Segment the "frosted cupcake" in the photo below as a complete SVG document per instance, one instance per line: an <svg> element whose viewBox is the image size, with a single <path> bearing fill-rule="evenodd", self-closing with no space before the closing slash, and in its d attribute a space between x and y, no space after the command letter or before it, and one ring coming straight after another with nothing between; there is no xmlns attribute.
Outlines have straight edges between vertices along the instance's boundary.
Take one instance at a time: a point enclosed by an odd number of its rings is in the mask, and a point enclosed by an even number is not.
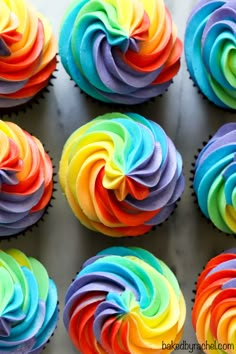
<svg viewBox="0 0 236 354"><path fill-rule="evenodd" d="M212 102L216 105L224 109L236 110L236 70L235 61L236 39L236 10L235 1L227 0L220 1L214 0L200 0L194 7L189 17L186 27L184 47L187 65L191 78L203 94Z"/></svg>
<svg viewBox="0 0 236 354"><path fill-rule="evenodd" d="M196 333L197 339L200 344L206 344L208 345L202 348L205 353L212 354L215 350L220 353L230 354L235 353L236 344L235 335L236 300L236 249L231 249L215 257L208 262L204 270L199 277L196 286L196 295L192 313L192 321L194 329Z"/></svg>
<svg viewBox="0 0 236 354"><path fill-rule="evenodd" d="M219 128L200 153L196 161L195 166L193 187L195 192L200 209L205 216L221 231L230 234L236 234L236 196L235 192L236 188L236 162L235 158L236 154L236 123L228 123Z"/></svg>
<svg viewBox="0 0 236 354"><path fill-rule="evenodd" d="M40 220L51 200L53 189L53 167L49 156L45 151L42 144L38 139L19 127L19 126L11 122L0 121L0 142L1 146L0 161L0 239L6 237L21 233Z"/></svg>
<svg viewBox="0 0 236 354"><path fill-rule="evenodd" d="M0 267L1 289L0 324L0 353L6 353L37 354L41 352L51 336L54 332L58 321L58 298L56 286L52 279L50 279L45 268L39 261L32 257L28 257L20 251L15 249L10 249L6 251L0 250Z"/></svg>
<svg viewBox="0 0 236 354"><path fill-rule="evenodd" d="M117 0L113 1L105 0L74 0L67 9L62 22L59 40L59 51L62 62L67 72L80 88L90 96L98 100L108 103L114 103L131 105L144 102L165 92L180 68L180 57L182 53L182 44L177 35L177 29L163 0Z"/></svg>
<svg viewBox="0 0 236 354"><path fill-rule="evenodd" d="M176 204L182 193L185 185L182 168L182 158L171 140L158 124L134 113L123 114L119 113L108 113L93 120L78 129L69 137L63 149L60 162L59 174L60 184L74 213L81 223L90 229L111 236L134 236L146 233L155 225L161 224L168 218L175 208Z"/></svg>
<svg viewBox="0 0 236 354"><path fill-rule="evenodd" d="M105 353L119 354L124 353L136 354L163 353L163 342L176 344L181 340L186 313L185 301L175 276L165 263L144 249L136 248L112 247L101 252L86 262L68 289L66 294L63 318L65 326L74 345L80 353L85 354L89 352L96 354ZM165 350L167 354L171 350Z"/></svg>
<svg viewBox="0 0 236 354"><path fill-rule="evenodd" d="M57 46L56 39L53 35L48 20L36 11L27 0L16 0L12 1L2 0L1 3L0 28L0 113L5 111L9 112L17 107L24 105L39 93L44 88L48 85L51 76L56 67L56 60Z"/></svg>

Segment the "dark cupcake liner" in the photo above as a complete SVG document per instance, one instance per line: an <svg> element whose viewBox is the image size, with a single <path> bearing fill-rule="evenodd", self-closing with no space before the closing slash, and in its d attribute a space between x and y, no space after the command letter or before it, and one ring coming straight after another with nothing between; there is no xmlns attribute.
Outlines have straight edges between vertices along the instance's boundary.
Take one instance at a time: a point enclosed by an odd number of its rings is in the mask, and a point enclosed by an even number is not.
<svg viewBox="0 0 236 354"><path fill-rule="evenodd" d="M236 238L236 234L230 233L226 233L221 230L214 225L214 223L203 214L199 206L197 196L194 190L193 184L195 172L196 161L199 155L202 150L207 144L212 137L212 135L210 135L209 134L207 142L206 140L202 142L202 147L197 149L197 153L194 156L194 162L191 163L192 169L191 167L190 174L190 179L189 177L190 184L190 188L192 191L191 195L194 201L194 204L196 204L198 211L200 215L205 221L205 222L211 226L213 230L217 231L220 236L223 234L224 235L227 237L231 237Z"/></svg>
<svg viewBox="0 0 236 354"><path fill-rule="evenodd" d="M191 80L192 84L192 85L197 91L197 92L201 97L204 101L207 101L210 107L215 108L221 111L221 112L225 112L233 114L236 114L236 109L224 108L220 106L219 106L212 101L204 94L200 88L195 82L192 78L188 70L187 71L189 75L189 79Z"/></svg>
<svg viewBox="0 0 236 354"><path fill-rule="evenodd" d="M53 186L52 195L49 202L45 208L43 214L39 220L35 223L29 226L22 231L16 233L8 236L0 236L0 242L8 240L10 242L14 240L18 239L18 237L24 237L29 233L34 231L34 229L39 227L40 223L42 223L45 221L45 217L48 215L50 210L53 206L53 202L56 198L55 197L55 193L57 190L56 186L58 182L56 178L57 175L55 171L56 170L56 166L53 164ZM52 162L53 163L53 158L50 156L48 151L45 152L49 155L49 156Z"/></svg>
<svg viewBox="0 0 236 354"><path fill-rule="evenodd" d="M71 81L74 82L74 87L78 90L80 94L84 96L89 103L97 104L99 107L104 108L108 108L112 111L116 111L125 112L142 107L146 107L147 105L156 103L158 99L160 99L168 92L169 88L173 83L173 79L169 87L161 94L157 96L149 98L149 99L143 102L138 103L134 104L124 104L120 103L106 102L96 99L88 94L79 87L75 82L71 76L69 76Z"/></svg>
<svg viewBox="0 0 236 354"><path fill-rule="evenodd" d="M27 113L28 110L33 110L35 106L38 106L41 102L41 101L45 99L45 95L49 93L50 93L50 88L54 86L53 81L57 79L56 72L59 72L58 68L56 68L50 77L47 86L46 86L28 101L26 103L18 105L14 107L4 108L0 108L0 119L3 119L8 117L10 118L13 116L17 116L22 113ZM57 66L59 62L57 56Z"/></svg>
<svg viewBox="0 0 236 354"><path fill-rule="evenodd" d="M57 303L58 313L57 324L53 332L43 347L41 351L44 351L50 343L52 340L57 329L60 318L60 304L58 299Z"/></svg>

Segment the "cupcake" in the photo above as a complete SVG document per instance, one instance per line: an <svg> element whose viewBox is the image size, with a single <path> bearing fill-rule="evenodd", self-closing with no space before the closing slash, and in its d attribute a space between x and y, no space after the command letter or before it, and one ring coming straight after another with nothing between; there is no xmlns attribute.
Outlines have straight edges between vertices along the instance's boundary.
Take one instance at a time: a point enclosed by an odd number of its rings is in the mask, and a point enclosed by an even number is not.
<svg viewBox="0 0 236 354"><path fill-rule="evenodd" d="M229 234L236 234L236 146L236 123L227 123L220 127L213 137L208 142L202 150L197 158L195 165L193 186L200 209L207 219L209 219L214 225L217 228L223 232Z"/></svg>
<svg viewBox="0 0 236 354"><path fill-rule="evenodd" d="M128 248L122 247L113 247L104 250L84 263L83 267L67 290L63 315L64 324L74 345L80 353L109 353L113 354L128 353L132 354L163 353L163 347L169 343L176 344L181 340L186 312L185 301L175 276L166 264L144 249L133 247ZM168 349L165 353L170 353Z"/></svg>
<svg viewBox="0 0 236 354"><path fill-rule="evenodd" d="M82 91L97 100L109 103L132 105L144 102L165 92L171 83L174 76L178 73L180 66L180 57L182 53L182 43L177 36L177 29L163 0L121 0L117 1L99 0L74 0L67 10L62 21L59 39L59 52L64 68Z"/></svg>
<svg viewBox="0 0 236 354"><path fill-rule="evenodd" d="M40 14L25 0L19 0L11 1L3 0L1 3L0 28L0 113L9 112L27 103L48 85L51 76L56 67L56 63L57 43L47 19Z"/></svg>
<svg viewBox="0 0 236 354"><path fill-rule="evenodd" d="M199 277L196 286L196 294L192 314L192 323L196 333L197 339L200 344L203 351L210 354L215 353L221 353L230 354L235 353L236 348L235 331L236 305L236 249L231 249L215 257L208 262L204 270Z"/></svg>
<svg viewBox="0 0 236 354"><path fill-rule="evenodd" d="M220 1L214 0L201 0L197 2L192 11L187 22L186 28L184 45L187 67L191 78L199 89L208 99L216 105L224 109L232 110L236 110L236 72L235 61L236 39L236 8L235 1L229 0Z"/></svg>
<svg viewBox="0 0 236 354"><path fill-rule="evenodd" d="M29 257L17 249L11 249L4 251L0 249L0 266L1 288L0 323L0 353L39 354L54 332L58 319L58 300L57 289L52 279L50 279L44 266L35 258Z"/></svg>
<svg viewBox="0 0 236 354"><path fill-rule="evenodd" d="M53 167L49 156L45 151L42 144L38 139L19 127L16 123L0 121L0 142L1 146L0 163L0 239L6 237L21 233L34 224L42 217L46 210L52 196L53 188Z"/></svg>
<svg viewBox="0 0 236 354"><path fill-rule="evenodd" d="M155 225L161 224L168 218L175 208L176 204L182 193L185 185L182 168L182 160L172 141L158 124L134 113L123 114L119 113L108 113L93 120L76 130L68 139L62 151L59 170L59 178L61 187L74 213L81 223L90 229L111 236L134 236L141 235L147 232Z"/></svg>

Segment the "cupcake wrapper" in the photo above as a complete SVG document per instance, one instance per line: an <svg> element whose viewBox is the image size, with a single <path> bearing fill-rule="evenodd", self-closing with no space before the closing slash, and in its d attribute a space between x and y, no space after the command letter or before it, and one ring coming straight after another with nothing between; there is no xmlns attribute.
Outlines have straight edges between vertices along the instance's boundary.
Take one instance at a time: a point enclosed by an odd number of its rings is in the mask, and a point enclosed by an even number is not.
<svg viewBox="0 0 236 354"><path fill-rule="evenodd" d="M206 96L201 90L192 78L188 70L187 71L189 75L189 79L191 80L193 87L197 90L198 94L202 97L203 100L207 101L210 106L214 108L218 109L223 112L227 112L232 114L236 114L236 110L235 110L228 108L224 108L217 105Z"/></svg>
<svg viewBox="0 0 236 354"><path fill-rule="evenodd" d="M58 182L56 178L57 175L55 171L57 166L53 165L53 186L52 195L48 204L45 208L42 215L39 220L35 223L29 226L25 229L24 230L12 235L6 236L0 236L0 242L3 241L8 240L9 242L16 239L20 236L20 237L24 236L24 237L30 232L32 233L34 230L34 228L38 228L40 223L46 221L44 220L45 216L49 214L49 209L53 207L53 202L56 198L55 197L55 193L57 190L57 188L55 187ZM50 156L48 151L46 151L48 154L52 162L53 162L53 158Z"/></svg>
<svg viewBox="0 0 236 354"><path fill-rule="evenodd" d="M72 77L70 75L70 81L74 82L74 87L78 89L81 95L84 95L88 101L98 105L100 107L109 107L112 111L116 111L118 110L124 113L128 111L132 108L132 110L136 108L145 107L149 105L157 102L157 100L163 98L164 95L168 92L169 88L173 83L173 79L171 84L165 91L165 92L155 97L153 97L141 103L135 104L130 104L113 103L109 103L101 101L89 95L78 86L74 81Z"/></svg>
<svg viewBox="0 0 236 354"><path fill-rule="evenodd" d="M50 93L50 87L54 87L53 80L57 79L56 72L60 71L56 68L50 77L48 84L40 91L28 101L26 103L18 105L18 106L6 108L0 108L0 119L4 119L8 117L11 117L15 115L17 116L22 113L27 113L28 110L32 110L36 106L40 104L40 101L44 100L46 94ZM58 58L57 56L57 64L59 63Z"/></svg>
<svg viewBox="0 0 236 354"><path fill-rule="evenodd" d="M41 351L44 351L50 343L53 338L58 326L58 324L60 317L60 304L58 300L57 304L58 310L58 317L57 324L54 331L53 332L50 337L47 341L45 345L43 347Z"/></svg>

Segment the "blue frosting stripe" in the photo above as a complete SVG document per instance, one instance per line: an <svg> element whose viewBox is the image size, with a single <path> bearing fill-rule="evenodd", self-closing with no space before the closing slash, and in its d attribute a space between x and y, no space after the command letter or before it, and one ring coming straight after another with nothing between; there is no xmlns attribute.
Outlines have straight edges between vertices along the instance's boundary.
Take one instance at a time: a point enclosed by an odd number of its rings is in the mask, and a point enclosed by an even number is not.
<svg viewBox="0 0 236 354"><path fill-rule="evenodd" d="M39 274L36 275L34 272L40 272L41 274L47 274L45 269L42 264L36 268L31 268L29 259L21 252L15 249L11 249L5 252L1 250L0 255L0 263L1 283L3 294L0 293L0 297L5 294L2 298L3 309L0 312L0 352L38 354L49 338L55 330L58 318L58 297L55 283L47 277L38 282ZM49 289L46 295L46 302L40 299L40 293L44 293L44 290L40 288ZM31 257L32 262L36 261L38 265L40 263Z"/></svg>
<svg viewBox="0 0 236 354"><path fill-rule="evenodd" d="M147 20L148 12L148 7L144 1L138 5L143 7L143 12L138 10L136 2L129 4L130 14L126 24L121 19L122 6L126 6L125 2L121 4L104 0L97 1L77 0L70 4L62 21L59 37L59 52L65 69L81 90L94 98L107 103L130 104L138 104L146 101L165 92L172 82L172 76L176 75L179 69L182 49L182 42L171 32L171 23L166 28L173 40L171 47L169 42L165 44L168 55L162 55L165 48L161 47L167 38L162 38L158 41L155 37L155 31L149 31L148 27L159 26L153 21L154 25ZM141 44L146 42L152 43L143 54ZM167 9L163 16L170 18ZM157 2L157 6L163 7L163 3ZM174 51L176 58L171 55ZM161 26L166 21L161 21ZM157 27L156 31L161 33ZM158 57L160 52L160 61ZM136 16L138 19L135 23Z"/></svg>
<svg viewBox="0 0 236 354"><path fill-rule="evenodd" d="M235 123L228 123L221 126L218 130L205 146L198 156L195 166L193 187L196 194L199 206L204 215L212 221L214 225L222 231L228 233L236 233L235 223L236 224L235 212L236 208L236 127Z"/></svg>
<svg viewBox="0 0 236 354"><path fill-rule="evenodd" d="M115 346L123 349L127 346L127 352L134 353L135 347L139 347L139 354L144 349L160 350L160 341L167 333L174 337L173 328L180 334L182 326L181 316L185 316L185 303L177 279L167 265L146 250L136 247L111 247L101 251L94 257L86 261L81 270L68 288L65 299L63 318L64 324L74 344L79 351L85 353L89 351L99 353L98 348L107 352L110 346L109 352L115 352ZM128 332L132 328L132 335ZM177 325L172 326L174 321Z"/></svg>
<svg viewBox="0 0 236 354"><path fill-rule="evenodd" d="M183 162L180 154L172 141L160 125L138 114L130 112L124 114L117 112L112 112L97 117L75 131L69 138L62 153L59 172L61 186L73 211L77 217L85 226L111 236L118 234L122 236L139 234L147 232L154 225L161 223L169 217L184 190L185 180L183 173Z"/></svg>
<svg viewBox="0 0 236 354"><path fill-rule="evenodd" d="M236 109L235 99L236 95L236 85L235 74L230 63L230 57L232 52L236 47L236 41L235 37L236 29L236 10L234 2L227 0L222 1L218 0L211 0L209 1L198 1L194 7L189 17L186 28L184 45L186 62L190 75L192 79L206 97L215 104L223 108Z"/></svg>

